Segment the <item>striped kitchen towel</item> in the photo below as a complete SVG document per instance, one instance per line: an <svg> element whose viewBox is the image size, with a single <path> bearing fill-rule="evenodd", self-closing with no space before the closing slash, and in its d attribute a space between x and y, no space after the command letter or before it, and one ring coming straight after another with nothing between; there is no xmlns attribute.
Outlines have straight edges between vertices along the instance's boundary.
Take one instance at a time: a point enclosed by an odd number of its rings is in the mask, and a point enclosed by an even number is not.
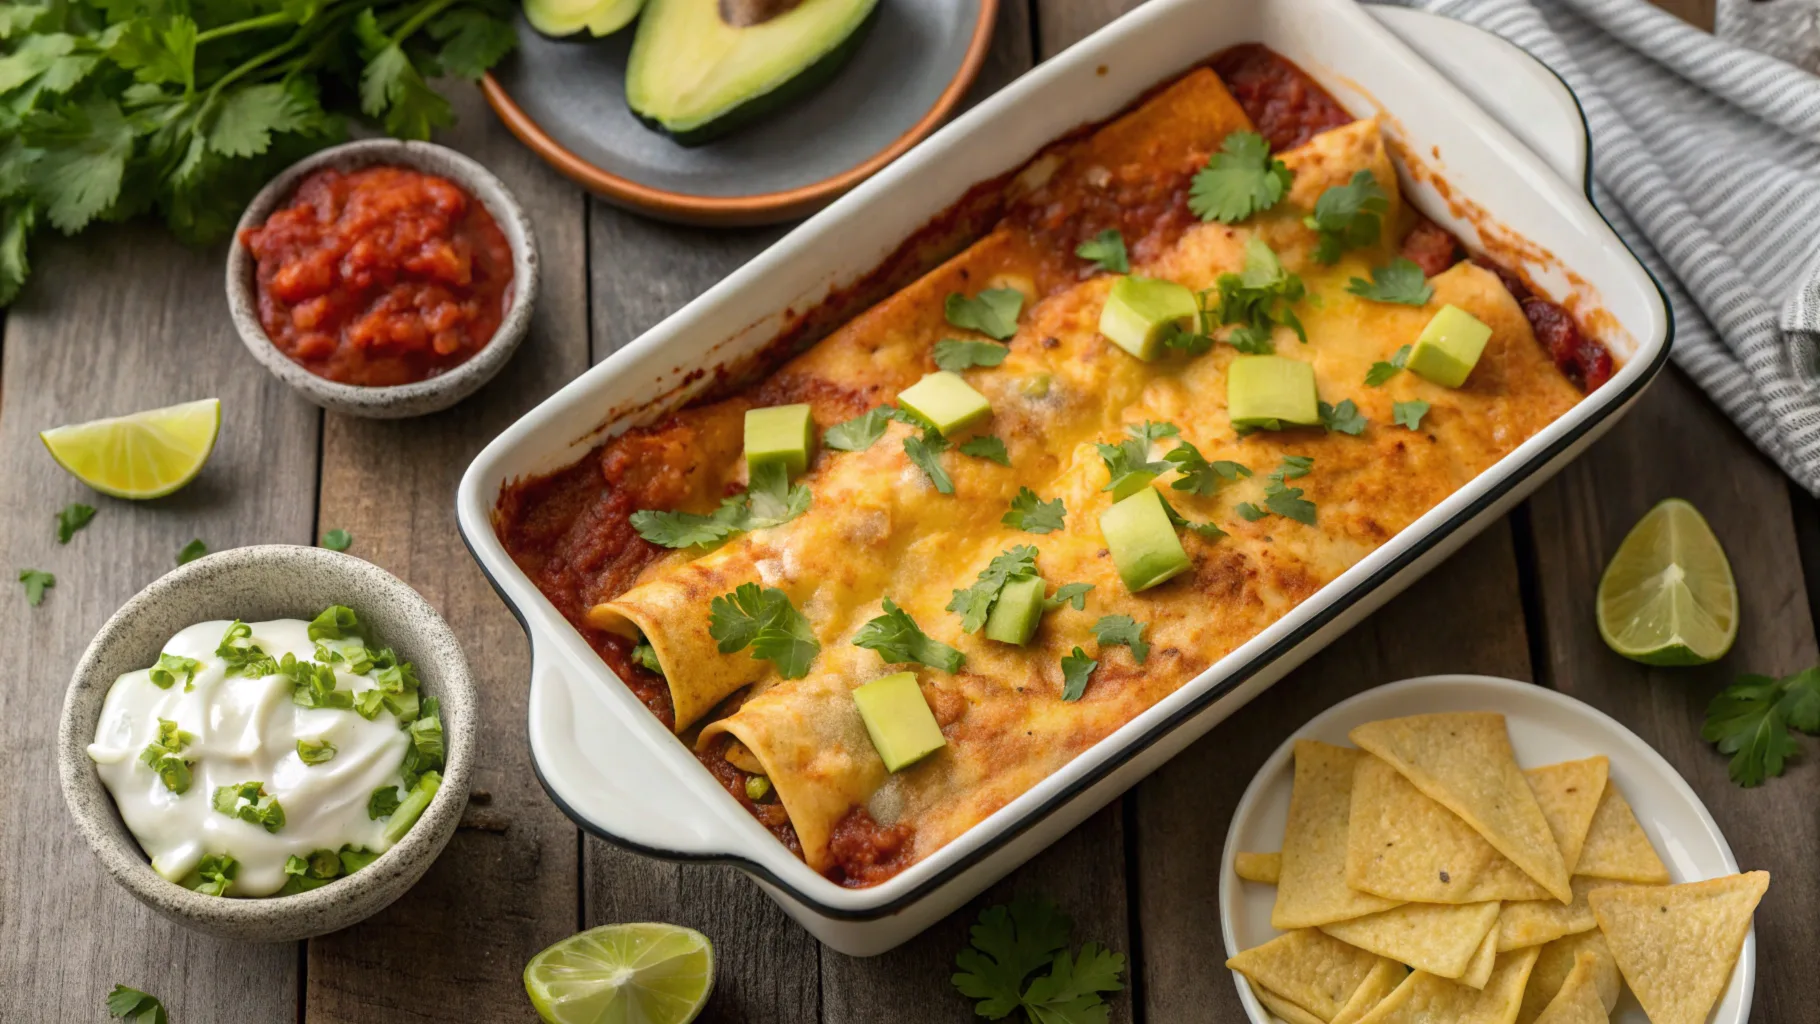
<svg viewBox="0 0 1820 1024"><path fill-rule="evenodd" d="M1594 201L1666 290L1677 323L1672 357L1758 446L1809 492L1820 496L1820 79L1790 64L1695 29L1645 0L1388 0L1465 20L1499 34L1546 62L1570 84L1585 109L1593 137Z"/></svg>

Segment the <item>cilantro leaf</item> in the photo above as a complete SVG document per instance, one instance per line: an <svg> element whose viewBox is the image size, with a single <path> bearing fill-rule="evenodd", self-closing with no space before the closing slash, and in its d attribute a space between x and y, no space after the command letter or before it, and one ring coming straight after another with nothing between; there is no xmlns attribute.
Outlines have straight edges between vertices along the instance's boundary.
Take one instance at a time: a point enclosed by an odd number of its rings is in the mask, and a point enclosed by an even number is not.
<svg viewBox="0 0 1820 1024"><path fill-rule="evenodd" d="M927 636L909 614L885 597L883 601L883 615L871 619L857 630L852 641L854 646L876 651L886 663L893 664L915 662L951 673L958 671L964 661L963 652Z"/></svg>
<svg viewBox="0 0 1820 1024"><path fill-rule="evenodd" d="M1701 733L1702 739L1715 744L1720 753L1733 755L1729 765L1730 778L1742 787L1751 788L1762 784L1767 778L1782 775L1789 757L1798 755L1800 749L1790 734L1790 726L1810 734L1820 731L1820 669L1809 669L1780 679L1759 675L1744 675L1710 701Z"/></svg>
<svg viewBox="0 0 1820 1024"><path fill-rule="evenodd" d="M1019 898L1010 904L986 908L970 931L970 945L956 956L957 973L950 979L963 996L977 1000L975 1014L993 1020L1004 1018L1022 1006L1025 980L1031 973L1051 964L1054 955L1068 945L1073 922L1055 905L1045 900Z"/></svg>
<svg viewBox="0 0 1820 1024"><path fill-rule="evenodd" d="M1228 344L1246 354L1267 354L1274 351L1272 329L1279 325L1291 328L1302 342L1306 343L1306 332L1292 307L1306 297L1305 285L1298 276L1287 271L1274 251L1264 241L1254 238L1247 241L1244 266L1240 273L1223 273L1216 280L1217 304L1202 311L1202 333L1210 334L1217 325L1237 325L1225 338Z"/></svg>
<svg viewBox="0 0 1820 1024"><path fill-rule="evenodd" d="M1126 430L1134 437L1148 442L1180 435L1180 428L1175 424L1165 421L1160 422L1147 420L1140 424L1128 424Z"/></svg>
<svg viewBox="0 0 1820 1024"><path fill-rule="evenodd" d="M1044 599L1044 610L1055 610L1071 603L1075 610L1084 610L1085 596L1095 588L1094 584L1076 582L1059 586L1055 592Z"/></svg>
<svg viewBox="0 0 1820 1024"><path fill-rule="evenodd" d="M97 97L79 105L67 104L50 111L34 111L21 119L21 136L39 153L29 170L31 195L52 224L66 234L76 233L113 206L120 195L122 182L134 147L135 129L115 102Z"/></svg>
<svg viewBox="0 0 1820 1024"><path fill-rule="evenodd" d="M1305 226L1320 233L1314 255L1323 264L1335 264L1343 252L1376 243L1380 235L1382 215L1388 211L1388 198L1370 170L1360 169L1347 184L1330 187L1318 198L1313 213L1303 219Z"/></svg>
<svg viewBox="0 0 1820 1024"><path fill-rule="evenodd" d="M991 461L1008 468L1012 464L1007 449L1002 439L993 435L980 435L962 443L957 449L963 454Z"/></svg>
<svg viewBox="0 0 1820 1024"><path fill-rule="evenodd" d="M803 678L820 647L809 621L794 607L785 593L775 588L760 588L756 583L744 583L731 593L714 598L711 603L710 635L716 640L720 653L731 653L750 647L753 659L770 660L785 679Z"/></svg>
<svg viewBox="0 0 1820 1024"><path fill-rule="evenodd" d="M1182 475L1171 484L1173 489L1185 491L1204 497L1213 494L1223 482L1229 482L1252 475L1251 471L1241 464L1226 460L1209 462L1194 444L1184 440L1164 456Z"/></svg>
<svg viewBox="0 0 1820 1024"><path fill-rule="evenodd" d="M1304 490L1287 486L1286 480L1306 476L1312 469L1313 457L1289 455L1283 457L1281 465L1268 476L1264 489L1265 500L1263 507L1247 502L1235 505L1235 512L1249 522L1256 522L1271 513L1312 526L1316 520L1316 507L1314 503L1303 498Z"/></svg>
<svg viewBox="0 0 1820 1024"><path fill-rule="evenodd" d="M1017 322L1024 300L1023 294L1014 288L986 289L971 299L955 292L946 297L944 309L946 319L953 326L978 332L1000 341L1008 340L1015 335Z"/></svg>
<svg viewBox="0 0 1820 1024"><path fill-rule="evenodd" d="M94 507L81 503L70 503L56 514L57 536L59 544L67 544L72 538L74 534L84 528L92 519L97 511Z"/></svg>
<svg viewBox="0 0 1820 1024"><path fill-rule="evenodd" d="M991 558L987 567L979 572L975 583L966 590L954 590L946 610L963 615L962 628L964 632L975 633L983 626L1005 585L1013 580L1024 579L1037 575L1035 560L1038 552L1033 545L1017 545Z"/></svg>
<svg viewBox="0 0 1820 1024"><path fill-rule="evenodd" d="M826 447L844 451L864 451L883 436L892 417L888 408L881 405L861 415L834 425L824 433L823 442Z"/></svg>
<svg viewBox="0 0 1820 1024"><path fill-rule="evenodd" d="M1153 479L1172 467L1165 461L1150 461L1149 454L1150 442L1141 438L1127 438L1115 445L1103 443L1095 445L1108 470L1109 480L1101 489L1109 491L1129 486L1135 491L1135 486Z"/></svg>
<svg viewBox="0 0 1820 1024"><path fill-rule="evenodd" d="M1190 530L1200 536L1210 539L1228 536L1228 532L1211 522L1198 523L1188 519L1177 511L1166 499L1163 504L1166 514L1173 526Z"/></svg>
<svg viewBox="0 0 1820 1024"><path fill-rule="evenodd" d="M933 358L939 369L954 372L958 372L975 367L994 367L1002 364L1010 351L1006 345L972 340L944 339L936 343L933 349Z"/></svg>
<svg viewBox="0 0 1820 1024"><path fill-rule="evenodd" d="M337 528L325 532L321 539L321 547L340 552L346 552L353 542L352 534L345 530Z"/></svg>
<svg viewBox="0 0 1820 1024"><path fill-rule="evenodd" d="M33 569L23 569L18 572L18 580L23 584L28 605L35 607L41 605L46 590L56 585L56 579L53 574Z"/></svg>
<svg viewBox="0 0 1820 1024"><path fill-rule="evenodd" d="M1820 668L1811 668L1785 678L1781 682L1783 693L1779 706L1792 728L1811 735L1820 735Z"/></svg>
<svg viewBox="0 0 1820 1024"><path fill-rule="evenodd" d="M940 464L939 454L949 448L949 442L938 434L926 433L922 437L913 436L904 438L903 446L907 457L925 473L936 490L943 494L954 494L953 480Z"/></svg>
<svg viewBox="0 0 1820 1024"><path fill-rule="evenodd" d="M1055 955L1050 974L1035 979L1024 994L1024 1000L1034 1018L1041 1024L1106 1024L1109 1011L1098 993L1123 990L1121 978L1125 965L1124 957L1091 942L1082 947L1078 960L1064 950Z"/></svg>
<svg viewBox="0 0 1820 1024"><path fill-rule="evenodd" d="M1251 502L1239 502L1234 507L1234 511L1242 518L1249 522L1255 522L1266 517L1270 513Z"/></svg>
<svg viewBox="0 0 1820 1024"><path fill-rule="evenodd" d="M1318 410L1323 426L1328 430L1355 436L1362 435L1367 425L1367 421L1351 399L1347 399L1335 406L1322 401L1318 403Z"/></svg>
<svg viewBox="0 0 1820 1024"><path fill-rule="evenodd" d="M1130 268L1127 250L1122 234L1116 229L1109 228L1102 231L1092 239L1082 243L1075 250L1076 256L1094 263L1103 271L1121 274L1129 273Z"/></svg>
<svg viewBox="0 0 1820 1024"><path fill-rule="evenodd" d="M1065 524L1066 509L1063 500L1059 498L1046 502L1028 487L1022 487L1012 501L1009 510L1000 520L1003 524L1023 531L1041 535L1062 530Z"/></svg>
<svg viewBox="0 0 1820 1024"><path fill-rule="evenodd" d="M1386 266L1371 268L1371 282L1355 277L1350 278L1346 291L1374 302L1423 306L1433 297L1433 288L1428 283L1421 267L1412 260L1399 256Z"/></svg>
<svg viewBox="0 0 1820 1024"><path fill-rule="evenodd" d="M1282 458L1280 467L1273 475L1286 479L1296 479L1307 475L1312 471L1313 461L1313 456L1286 455Z"/></svg>
<svg viewBox="0 0 1820 1024"><path fill-rule="evenodd" d="M479 7L453 9L427 26L430 37L442 44L436 55L436 64L445 72L470 80L479 80L488 69L502 59L515 48L517 40L511 23L498 17L495 12Z"/></svg>
<svg viewBox="0 0 1820 1024"><path fill-rule="evenodd" d="M1061 699L1068 702L1078 701L1083 696L1091 675L1097 668L1099 663L1094 659L1088 658L1081 647L1075 646L1071 654L1061 658L1061 665L1064 675L1064 684Z"/></svg>
<svg viewBox="0 0 1820 1024"><path fill-rule="evenodd" d="M306 765L316 765L332 759L337 754L337 749L333 743L325 739L308 740L299 738L296 742L296 750L300 760Z"/></svg>
<svg viewBox="0 0 1820 1024"><path fill-rule="evenodd" d="M207 545L199 539L192 539L179 550L175 563L180 566L209 554Z"/></svg>
<svg viewBox="0 0 1820 1024"><path fill-rule="evenodd" d="M640 510L628 517L632 527L647 541L667 548L704 547L723 542L737 533L772 527L791 521L806 512L812 504L812 493L805 484L789 485L787 469L780 463L767 463L752 470L746 494L725 498L714 512L705 515L676 511Z"/></svg>
<svg viewBox="0 0 1820 1024"><path fill-rule="evenodd" d="M1429 403L1419 400L1393 403L1393 420L1396 424L1404 426L1411 430L1419 430L1422 419L1431 407Z"/></svg>
<svg viewBox="0 0 1820 1024"><path fill-rule="evenodd" d="M1147 624L1138 622L1126 615L1109 615L1101 618L1095 622L1092 628L1101 647L1124 645L1129 647L1134 661L1139 665L1144 664L1151 646L1141 638Z"/></svg>
<svg viewBox="0 0 1820 1024"><path fill-rule="evenodd" d="M1216 220L1231 224L1274 207L1287 193L1294 176L1282 161L1271 159L1268 142L1256 132L1236 131L1226 136L1219 153L1213 154L1205 167L1196 173L1192 181L1188 201L1190 210L1204 221Z"/></svg>
<svg viewBox="0 0 1820 1024"><path fill-rule="evenodd" d="M805 484L790 486L787 469L782 463L763 463L750 472L743 514L736 527L744 532L777 526L799 517L809 509L813 495Z"/></svg>
<svg viewBox="0 0 1820 1024"><path fill-rule="evenodd" d="M397 786L385 786L373 790L369 798L367 809L370 820L377 820L391 815L396 811L401 802Z"/></svg>
<svg viewBox="0 0 1820 1024"><path fill-rule="evenodd" d="M1389 361L1375 361L1368 370L1365 381L1368 386L1376 387L1382 385L1404 369L1412 349L1411 345L1403 345L1397 349Z"/></svg>
<svg viewBox="0 0 1820 1024"><path fill-rule="evenodd" d="M142 991L122 985L116 984L106 998L106 1007L110 1017L121 1018L129 1024L168 1024L167 1013L160 1000Z"/></svg>

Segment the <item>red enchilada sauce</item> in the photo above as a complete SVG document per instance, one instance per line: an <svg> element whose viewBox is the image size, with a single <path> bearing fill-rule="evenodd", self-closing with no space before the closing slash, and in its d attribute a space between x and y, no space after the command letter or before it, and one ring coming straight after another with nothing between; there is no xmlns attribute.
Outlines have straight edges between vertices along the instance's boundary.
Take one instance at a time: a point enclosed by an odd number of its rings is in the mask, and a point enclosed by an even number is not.
<svg viewBox="0 0 1820 1024"><path fill-rule="evenodd" d="M514 267L510 245L485 207L452 181L409 168L382 165L346 173L330 168L307 176L289 202L258 227L243 231L240 240L257 260L257 293L260 322L276 348L319 377L356 386L394 386L428 379L460 365L486 345L500 325L508 305Z"/></svg>
<svg viewBox="0 0 1820 1024"><path fill-rule="evenodd" d="M513 558L666 727L674 723L666 681L631 660L631 641L588 627L584 617L591 606L623 593L663 550L640 538L627 521L636 509L674 507L684 498L700 440L685 418L673 417L614 438L576 465L550 476L516 483L504 490L496 514L496 530ZM1014 208L1009 214L1061 262L1045 273L1072 273L1076 262L1067 262L1076 243L1108 227L1118 227L1135 253L1166 246L1197 221L1186 209L1186 187L1205 156L1190 166L1118 168L1081 188L1058 190L1052 201ZM1218 55L1211 65L1274 150L1293 148L1324 131L1351 123L1355 118L1294 64L1259 45L1244 45ZM847 887L881 884L907 866L914 857L914 829L907 824L881 825L860 805L837 820L830 838L828 878ZM1532 294L1519 277L1479 256L1475 260L1497 273L1521 304L1539 339L1568 378L1590 392L1612 373L1611 357L1597 341L1582 334L1566 308ZM715 779L799 856L797 837L775 796L756 803L745 797L745 773L725 759L723 742L695 752ZM1469 256L1456 238L1417 213L1415 226L1402 242L1402 251L1432 277ZM783 378L772 378L745 393L762 405L806 400ZM876 403L875 396L853 396L854 415ZM933 708L943 724L952 719L939 704Z"/></svg>

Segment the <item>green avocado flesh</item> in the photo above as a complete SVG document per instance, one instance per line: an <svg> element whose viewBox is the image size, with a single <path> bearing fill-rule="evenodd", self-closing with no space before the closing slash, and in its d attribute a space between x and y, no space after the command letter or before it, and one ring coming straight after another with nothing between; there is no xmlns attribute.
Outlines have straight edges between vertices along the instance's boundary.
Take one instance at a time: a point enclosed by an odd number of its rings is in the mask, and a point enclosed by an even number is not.
<svg viewBox="0 0 1820 1024"><path fill-rule="evenodd" d="M1171 281L1127 275L1115 281L1102 308L1099 326L1100 333L1142 361L1152 361L1164 354L1164 339L1172 329L1192 330L1198 318L1199 307L1193 292L1185 286Z"/></svg>
<svg viewBox="0 0 1820 1024"><path fill-rule="evenodd" d="M1435 383L1452 388L1462 387L1482 354L1492 332L1491 328L1464 310L1448 304L1437 312L1418 338L1406 364L1411 371Z"/></svg>
<svg viewBox="0 0 1820 1024"><path fill-rule="evenodd" d="M645 0L523 0L523 11L528 22L541 34L555 37L568 36L586 29L595 37L609 35L628 25L644 5Z"/></svg>
<svg viewBox="0 0 1820 1024"><path fill-rule="evenodd" d="M755 4L754 0L648 0L631 50L625 91L630 108L645 122L687 146L705 143L777 108L828 80L852 53L877 6L877 0L801 0L793 6L780 3ZM742 12L754 6L781 11L757 23L734 25L723 16L723 7Z"/></svg>
<svg viewBox="0 0 1820 1024"><path fill-rule="evenodd" d="M1233 427L1241 429L1282 429L1286 426L1307 426L1321 423L1315 375L1311 364L1276 355L1237 356L1229 365L1227 374L1228 410Z"/></svg>
<svg viewBox="0 0 1820 1024"><path fill-rule="evenodd" d="M991 640L1022 646L1028 642L1036 630L1044 609L1045 582L1040 576L1012 581L1006 584L993 606L984 628L985 636Z"/></svg>
<svg viewBox="0 0 1820 1024"><path fill-rule="evenodd" d="M938 371L927 375L898 395L899 402L907 409L933 424L938 432L947 435L981 420L990 414L991 408L987 399L963 380L959 375L950 371Z"/></svg>
<svg viewBox="0 0 1820 1024"><path fill-rule="evenodd" d="M945 740L912 672L901 672L869 682L852 691L854 700L874 746L889 771L896 772L946 745Z"/></svg>
<svg viewBox="0 0 1820 1024"><path fill-rule="evenodd" d="M1116 567L1129 591L1135 593L1169 580L1190 567L1190 562L1170 520L1161 495L1153 488L1146 487L1135 494L1117 502L1100 515L1099 522L1103 537Z"/></svg>
<svg viewBox="0 0 1820 1024"><path fill-rule="evenodd" d="M749 471L767 463L776 462L784 465L789 476L799 475L806 470L813 446L813 426L810 407L806 403L746 410L744 426L745 455Z"/></svg>

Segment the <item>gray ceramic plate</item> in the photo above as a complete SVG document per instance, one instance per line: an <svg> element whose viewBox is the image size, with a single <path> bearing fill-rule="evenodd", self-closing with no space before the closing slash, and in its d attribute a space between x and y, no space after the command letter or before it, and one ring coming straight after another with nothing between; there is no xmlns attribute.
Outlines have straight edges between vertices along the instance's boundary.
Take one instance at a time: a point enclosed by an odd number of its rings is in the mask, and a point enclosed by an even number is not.
<svg viewBox="0 0 1820 1024"><path fill-rule="evenodd" d="M517 136L565 174L609 200L668 219L698 223L735 224L767 223L804 215L834 199L927 135L951 112L977 74L990 43L998 0L880 0L880 8L853 58L822 88L771 116L705 146L683 147L640 123L625 104L624 76L635 25L601 40L582 34L560 40L542 36L520 19L520 47L483 83L489 103Z"/></svg>

